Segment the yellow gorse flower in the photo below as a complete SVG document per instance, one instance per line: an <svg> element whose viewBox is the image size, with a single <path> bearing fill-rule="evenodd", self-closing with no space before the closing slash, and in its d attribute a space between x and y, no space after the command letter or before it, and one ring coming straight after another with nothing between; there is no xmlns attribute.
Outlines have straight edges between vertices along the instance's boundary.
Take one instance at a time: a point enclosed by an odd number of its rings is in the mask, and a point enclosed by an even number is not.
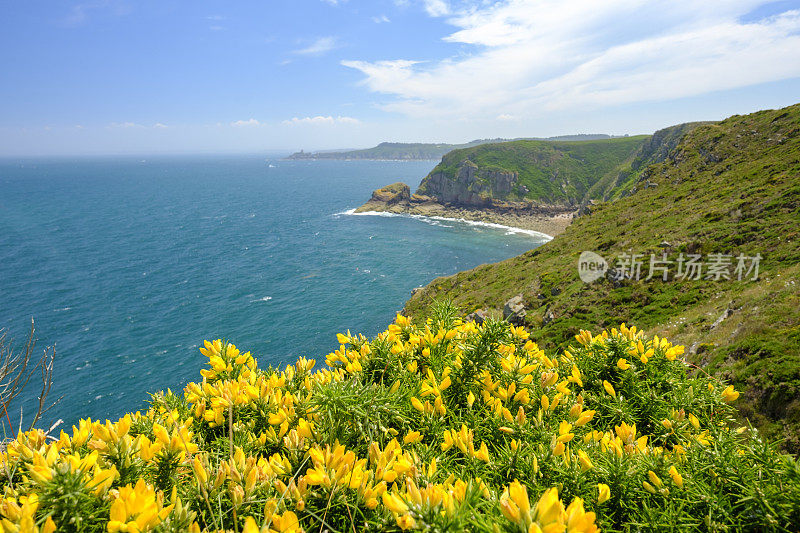
<svg viewBox="0 0 800 533"><path fill-rule="evenodd" d="M610 499L610 489L608 485L599 482L597 486L598 490L597 504L602 504Z"/></svg>
<svg viewBox="0 0 800 533"><path fill-rule="evenodd" d="M558 496L557 488L547 489L532 507L529 501L526 487L515 480L509 485L500 498L500 506L504 516L510 521L518 526L521 531L536 531L547 532L564 531L592 533L598 532L599 528L595 524L596 517L594 512L585 512L582 499L576 498L566 509Z"/></svg>
<svg viewBox="0 0 800 533"><path fill-rule="evenodd" d="M722 392L722 400L729 403L735 401L739 396L740 394L737 390L736 392L731 384Z"/></svg>
<svg viewBox="0 0 800 533"><path fill-rule="evenodd" d="M128 485L119 489L118 494L111 505L108 532L129 532L133 533L152 530L169 515L174 505L163 506L160 496L155 491L141 479L134 486Z"/></svg>

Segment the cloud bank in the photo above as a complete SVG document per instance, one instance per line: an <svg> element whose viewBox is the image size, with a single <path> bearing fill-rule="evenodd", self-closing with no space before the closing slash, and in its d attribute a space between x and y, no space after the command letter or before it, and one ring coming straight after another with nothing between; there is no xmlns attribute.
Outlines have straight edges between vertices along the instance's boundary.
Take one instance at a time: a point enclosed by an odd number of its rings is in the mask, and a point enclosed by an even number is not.
<svg viewBox="0 0 800 533"><path fill-rule="evenodd" d="M442 39L457 46L458 54L435 62L421 62L408 58L373 61L345 60L342 65L361 71L366 88L389 97L380 107L414 117L447 117L464 116L489 118L530 117L548 111L591 109L641 102L668 100L800 77L800 8L753 20L753 11L770 2L747 0L725 0L703 3L692 0L676 0L668 3L637 0L508 0L488 5L484 2L456 9L441 0L426 0L422 5L429 15L441 18L456 29Z"/></svg>
<svg viewBox="0 0 800 533"><path fill-rule="evenodd" d="M238 120L231 122L231 126L238 127L259 126L260 122L254 118L251 118L247 120Z"/></svg>
<svg viewBox="0 0 800 533"><path fill-rule="evenodd" d="M351 117L343 116L339 116L335 117L331 116L316 116L312 117L305 117L301 118L295 117L281 122L285 125L296 126L304 125L321 126L330 126L338 124L348 124L353 125L362 123L359 120Z"/></svg>

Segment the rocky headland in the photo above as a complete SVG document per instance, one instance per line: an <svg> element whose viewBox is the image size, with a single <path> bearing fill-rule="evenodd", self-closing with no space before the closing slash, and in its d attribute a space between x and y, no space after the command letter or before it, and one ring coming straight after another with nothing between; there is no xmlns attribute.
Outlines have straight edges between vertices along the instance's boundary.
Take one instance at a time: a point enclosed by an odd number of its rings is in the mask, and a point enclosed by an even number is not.
<svg viewBox="0 0 800 533"><path fill-rule="evenodd" d="M558 206L514 204L506 202L498 202L482 207L447 204L440 203L434 198L425 195L411 194L408 185L401 183L407 194L386 192L388 188L398 184L376 190L370 200L355 210L355 213L380 212L448 218L491 223L540 232L552 237L563 232L572 221L575 210ZM389 197L387 201L380 199Z"/></svg>
<svg viewBox="0 0 800 533"><path fill-rule="evenodd" d="M574 206L554 205L524 201L501 200L484 194L496 190L510 189L515 184L515 176L501 172L491 175L489 188L474 187L477 183L473 178L454 182L434 176L425 190L431 190L436 195L412 194L407 184L398 182L376 190L367 202L355 210L355 213L380 212L448 218L491 223L534 231L553 236L562 233L571 222L576 210ZM468 172L464 175L474 177L474 173Z"/></svg>

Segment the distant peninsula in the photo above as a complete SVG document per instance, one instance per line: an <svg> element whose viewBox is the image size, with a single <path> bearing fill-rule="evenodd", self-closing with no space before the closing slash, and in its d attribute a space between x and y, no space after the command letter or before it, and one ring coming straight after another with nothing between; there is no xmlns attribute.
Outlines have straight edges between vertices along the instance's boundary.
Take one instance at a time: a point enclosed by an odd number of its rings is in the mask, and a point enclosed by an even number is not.
<svg viewBox="0 0 800 533"><path fill-rule="evenodd" d="M509 141L510 139L495 138L497 139L479 139L461 144L433 143L413 143L383 142L372 148L348 150L317 151L307 152L303 150L294 153L285 159L290 160L438 160L453 150L468 148L480 145ZM555 137L537 140L583 141L613 138L605 134L580 134Z"/></svg>

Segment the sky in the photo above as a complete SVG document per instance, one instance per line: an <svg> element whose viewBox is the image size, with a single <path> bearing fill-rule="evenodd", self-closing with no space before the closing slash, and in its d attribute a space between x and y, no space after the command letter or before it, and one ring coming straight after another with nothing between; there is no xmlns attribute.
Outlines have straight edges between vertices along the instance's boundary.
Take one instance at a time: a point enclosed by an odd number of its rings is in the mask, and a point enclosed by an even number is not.
<svg viewBox="0 0 800 533"><path fill-rule="evenodd" d="M640 134L685 121L711 120L800 102L800 1L699 0L363 0L92 0L82 1L0 0L0 156L57 155L264 152L369 147L381 142L464 142L479 138L537 137L581 133Z"/></svg>

